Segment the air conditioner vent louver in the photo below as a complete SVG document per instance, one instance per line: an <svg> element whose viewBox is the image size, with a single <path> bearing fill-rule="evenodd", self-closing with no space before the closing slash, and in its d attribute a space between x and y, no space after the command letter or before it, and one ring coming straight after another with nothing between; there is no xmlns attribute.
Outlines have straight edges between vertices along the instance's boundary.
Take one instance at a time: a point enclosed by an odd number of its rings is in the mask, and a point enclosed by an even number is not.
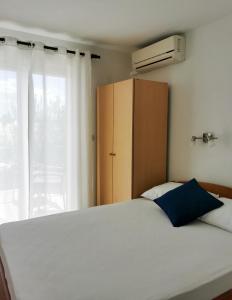
<svg viewBox="0 0 232 300"><path fill-rule="evenodd" d="M158 60L154 63L145 64L145 65L138 67L136 67L136 70L138 70L142 68L147 67L151 65L156 64L160 62L168 60L172 58L172 56L169 56L169 57Z"/></svg>
<svg viewBox="0 0 232 300"><path fill-rule="evenodd" d="M183 61L185 58L185 44L184 37L175 35L158 42L142 49L135 51L132 55L132 66L134 71L143 72L166 65L175 63Z"/></svg>

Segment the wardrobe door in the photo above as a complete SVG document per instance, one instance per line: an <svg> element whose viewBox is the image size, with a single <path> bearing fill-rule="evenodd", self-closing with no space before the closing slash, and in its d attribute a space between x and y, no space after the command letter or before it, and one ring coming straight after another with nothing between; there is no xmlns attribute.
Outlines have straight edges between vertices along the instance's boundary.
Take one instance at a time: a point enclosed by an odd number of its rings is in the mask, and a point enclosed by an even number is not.
<svg viewBox="0 0 232 300"><path fill-rule="evenodd" d="M112 151L113 153L113 84L102 86L97 89L97 204L108 204L113 202L112 194L113 190L112 184L113 166Z"/></svg>
<svg viewBox="0 0 232 300"><path fill-rule="evenodd" d="M133 80L128 80L120 82L114 84L114 126L113 163L113 202L117 202L132 198L131 197L132 185L132 126L133 104Z"/></svg>
<svg viewBox="0 0 232 300"><path fill-rule="evenodd" d="M135 79L134 114L134 128L133 151L133 198L140 196L145 191L153 186L166 182L167 140L167 127L168 105L168 84L166 83L157 82Z"/></svg>

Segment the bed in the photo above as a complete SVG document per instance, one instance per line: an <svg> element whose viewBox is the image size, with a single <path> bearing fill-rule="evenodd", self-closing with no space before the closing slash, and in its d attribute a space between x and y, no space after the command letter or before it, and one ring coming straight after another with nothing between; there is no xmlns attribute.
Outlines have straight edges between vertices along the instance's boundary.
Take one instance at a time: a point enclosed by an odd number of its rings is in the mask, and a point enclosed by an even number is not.
<svg viewBox="0 0 232 300"><path fill-rule="evenodd" d="M158 207L151 201L144 199L135 199L131 201L45 217L0 225L0 300L7 300L105 300L153 300L164 299L183 300L232 299L231 289L232 285L232 233L199 221L190 224L179 228L172 227L169 221ZM225 197L232 198L232 189L214 184L200 183L207 190Z"/></svg>

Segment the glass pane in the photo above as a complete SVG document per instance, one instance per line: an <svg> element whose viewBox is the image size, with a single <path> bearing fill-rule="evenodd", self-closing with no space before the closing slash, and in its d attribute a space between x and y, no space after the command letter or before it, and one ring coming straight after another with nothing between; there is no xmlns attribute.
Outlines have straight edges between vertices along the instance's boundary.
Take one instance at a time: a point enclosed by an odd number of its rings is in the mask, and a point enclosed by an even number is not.
<svg viewBox="0 0 232 300"><path fill-rule="evenodd" d="M33 113L30 124L32 129L30 139L31 148L30 163L30 191L31 217L61 212L66 210L65 175L65 163L66 153L65 140L66 124L65 119L66 83L65 78L52 76L43 76L39 74L33 74L33 93L34 101L31 105L33 106L31 110Z"/></svg>
<svg viewBox="0 0 232 300"><path fill-rule="evenodd" d="M0 223L17 220L19 219L20 212L19 201L19 175L18 154L19 156L17 141L18 143L18 121L17 112L17 87L16 72L4 70L0 70Z"/></svg>

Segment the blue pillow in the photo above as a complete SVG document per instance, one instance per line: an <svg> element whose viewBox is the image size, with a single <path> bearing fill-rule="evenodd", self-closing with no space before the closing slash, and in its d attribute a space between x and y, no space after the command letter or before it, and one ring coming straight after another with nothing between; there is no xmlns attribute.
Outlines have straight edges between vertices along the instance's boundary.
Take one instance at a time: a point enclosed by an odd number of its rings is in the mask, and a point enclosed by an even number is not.
<svg viewBox="0 0 232 300"><path fill-rule="evenodd" d="M185 225L193 221L199 217L217 208L222 207L223 203L214 197L202 188L194 178L188 182L168 192L162 196L154 200L153 201L166 213L174 227L177 227Z"/></svg>

